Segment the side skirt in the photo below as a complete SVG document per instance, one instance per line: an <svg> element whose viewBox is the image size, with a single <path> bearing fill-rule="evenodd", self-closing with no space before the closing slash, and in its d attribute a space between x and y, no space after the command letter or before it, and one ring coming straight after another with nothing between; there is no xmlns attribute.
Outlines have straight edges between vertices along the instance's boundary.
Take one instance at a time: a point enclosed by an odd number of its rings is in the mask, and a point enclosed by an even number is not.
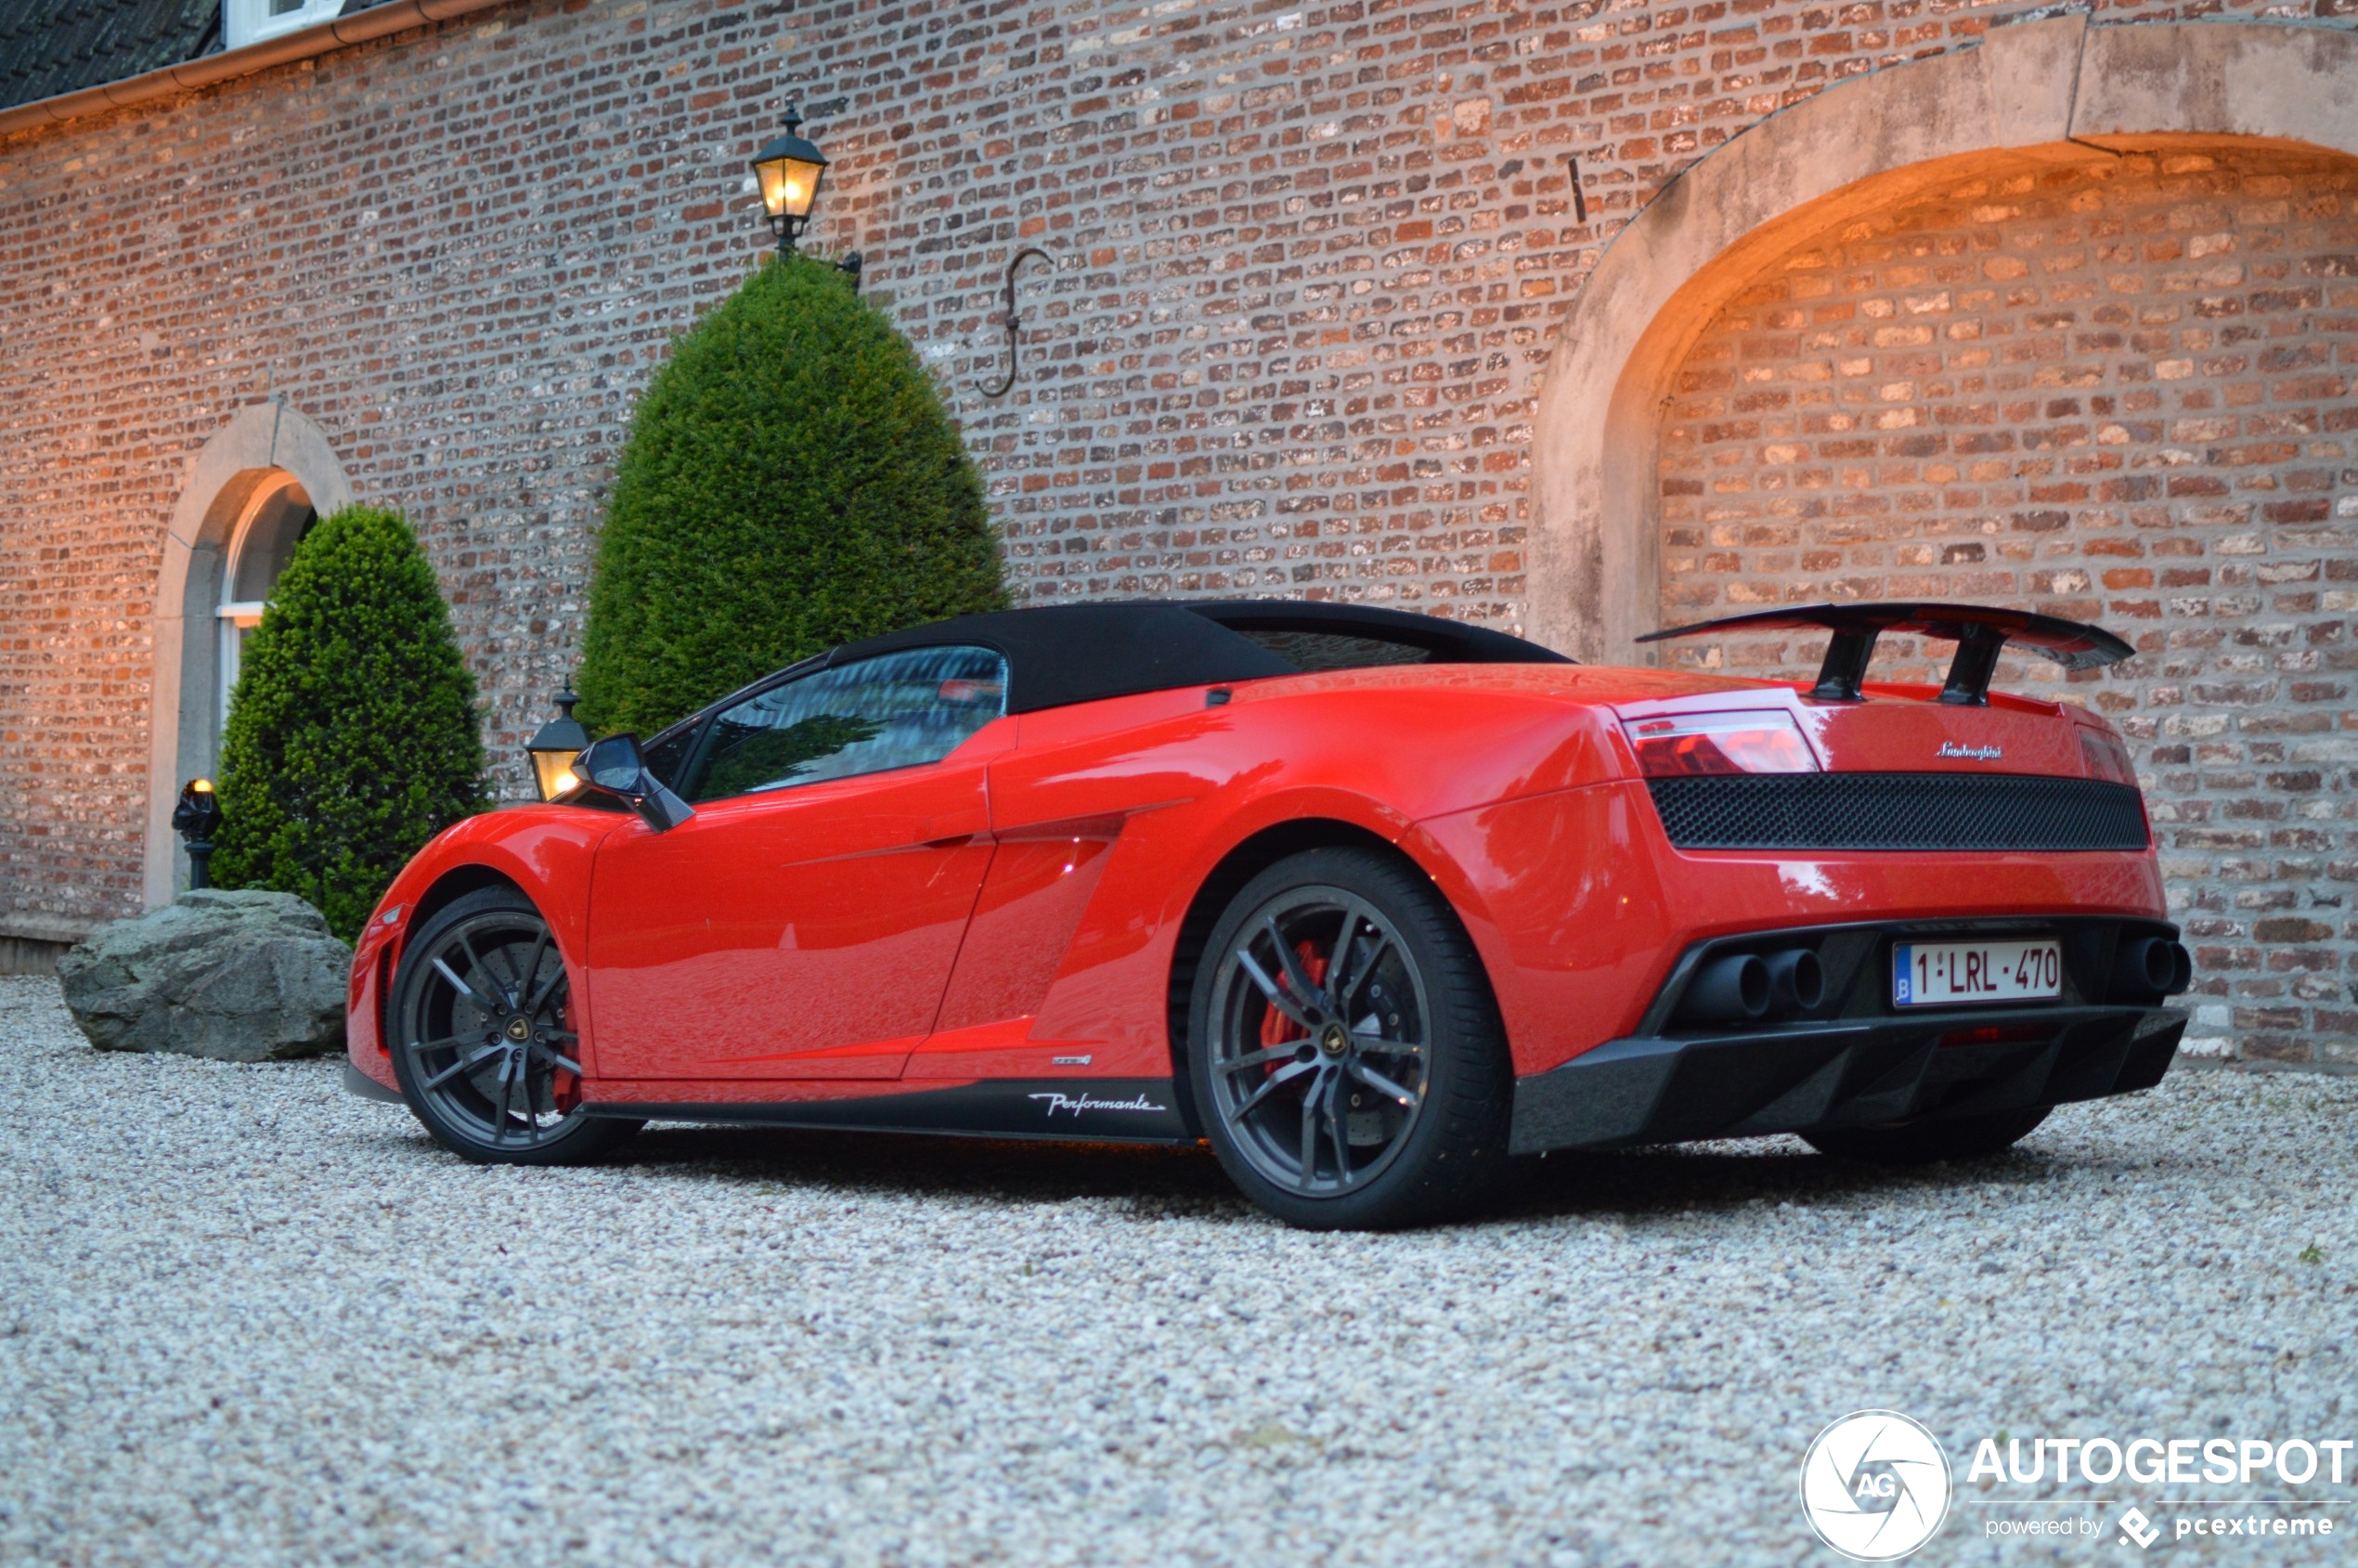
<svg viewBox="0 0 2358 1568"><path fill-rule="evenodd" d="M810 1129L841 1129L890 1133L1185 1145L1197 1141L1182 1117L1174 1082L1169 1078L1065 1079L989 1080L938 1089L794 1102L662 1103L629 1102L587 1103L581 1108L589 1116Z"/></svg>

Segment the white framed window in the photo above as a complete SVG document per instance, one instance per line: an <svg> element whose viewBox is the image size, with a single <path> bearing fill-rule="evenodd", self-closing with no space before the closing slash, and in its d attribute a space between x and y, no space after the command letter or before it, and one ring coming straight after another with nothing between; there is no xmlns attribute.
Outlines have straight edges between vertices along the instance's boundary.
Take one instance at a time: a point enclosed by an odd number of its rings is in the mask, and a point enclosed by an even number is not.
<svg viewBox="0 0 2358 1568"><path fill-rule="evenodd" d="M260 622L274 586L287 565L296 545L317 519L307 492L290 475L283 475L277 483L266 483L250 500L233 531L222 580L222 598L217 609L220 640L217 665L220 676L214 720L216 737L226 721L231 694L238 678L244 639Z"/></svg>
<svg viewBox="0 0 2358 1568"><path fill-rule="evenodd" d="M233 49L334 19L342 11L346 0L223 0L224 40L226 48Z"/></svg>

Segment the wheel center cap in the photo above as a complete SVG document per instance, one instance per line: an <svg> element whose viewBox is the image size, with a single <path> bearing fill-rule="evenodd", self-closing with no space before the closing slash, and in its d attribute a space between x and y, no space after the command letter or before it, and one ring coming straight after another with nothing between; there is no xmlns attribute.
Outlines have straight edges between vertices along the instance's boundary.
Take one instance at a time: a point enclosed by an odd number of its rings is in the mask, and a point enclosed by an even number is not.
<svg viewBox="0 0 2358 1568"><path fill-rule="evenodd" d="M527 1041L531 1033L530 1021L521 1016L511 1018L502 1031L511 1042L522 1043Z"/></svg>
<svg viewBox="0 0 2358 1568"><path fill-rule="evenodd" d="M1349 1034L1340 1023L1328 1023L1320 1038L1320 1046L1328 1056L1341 1056L1348 1049Z"/></svg>

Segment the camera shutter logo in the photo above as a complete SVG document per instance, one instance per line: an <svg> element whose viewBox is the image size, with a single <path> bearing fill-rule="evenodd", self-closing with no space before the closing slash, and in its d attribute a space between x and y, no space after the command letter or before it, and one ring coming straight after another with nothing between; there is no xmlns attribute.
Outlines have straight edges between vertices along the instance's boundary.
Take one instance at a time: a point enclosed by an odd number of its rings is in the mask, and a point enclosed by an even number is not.
<svg viewBox="0 0 2358 1568"><path fill-rule="evenodd" d="M1923 1425L1898 1412L1868 1409L1846 1416L1827 1426L1811 1444L1803 1461L1800 1487L1803 1510L1815 1534L1831 1549L1855 1561L1875 1562L1895 1561L1914 1552L1940 1530L1951 1500L1952 1478L1948 1458L1936 1437Z"/></svg>

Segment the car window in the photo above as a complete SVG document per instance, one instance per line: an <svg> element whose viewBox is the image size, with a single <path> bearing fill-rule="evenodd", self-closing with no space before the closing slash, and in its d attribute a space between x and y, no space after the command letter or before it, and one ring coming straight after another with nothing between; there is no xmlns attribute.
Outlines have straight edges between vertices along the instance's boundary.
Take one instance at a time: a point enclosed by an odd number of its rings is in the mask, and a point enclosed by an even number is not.
<svg viewBox="0 0 2358 1568"><path fill-rule="evenodd" d="M680 774L699 729L695 724L688 724L642 747L642 762L645 768L667 787L677 791Z"/></svg>
<svg viewBox="0 0 2358 1568"><path fill-rule="evenodd" d="M955 646L906 651L814 672L772 688L715 717L687 798L708 800L938 761L1004 711L1006 669L1001 654L979 647Z"/></svg>

